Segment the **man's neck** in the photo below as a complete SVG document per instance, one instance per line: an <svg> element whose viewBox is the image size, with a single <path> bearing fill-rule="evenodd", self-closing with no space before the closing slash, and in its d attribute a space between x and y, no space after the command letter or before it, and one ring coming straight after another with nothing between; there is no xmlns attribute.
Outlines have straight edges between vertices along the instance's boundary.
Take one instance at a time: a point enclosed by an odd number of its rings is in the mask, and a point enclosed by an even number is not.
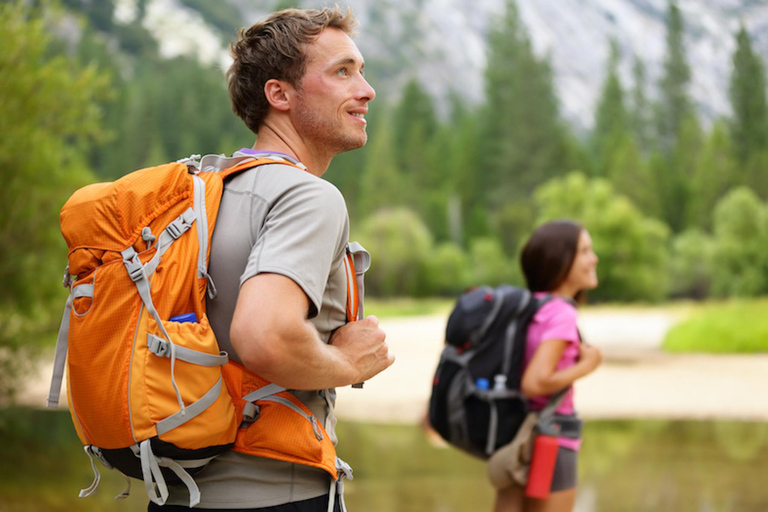
<svg viewBox="0 0 768 512"><path fill-rule="evenodd" d="M253 146L254 150L259 151L278 152L291 156L307 167L307 171L319 177L323 175L330 164L332 157L319 155L317 151L313 151L294 133L290 134L283 134L267 125L264 125L259 131L256 142Z"/></svg>

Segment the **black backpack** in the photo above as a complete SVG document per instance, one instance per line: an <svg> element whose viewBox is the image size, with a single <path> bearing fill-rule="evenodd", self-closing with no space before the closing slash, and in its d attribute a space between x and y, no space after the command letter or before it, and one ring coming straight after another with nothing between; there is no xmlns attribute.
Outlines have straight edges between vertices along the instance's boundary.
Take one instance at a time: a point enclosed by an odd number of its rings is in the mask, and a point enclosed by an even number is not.
<svg viewBox="0 0 768 512"><path fill-rule="evenodd" d="M446 346L443 351L435 374L429 406L429 417L432 427L449 443L475 456L486 459L499 448L511 442L528 412L527 400L520 389L526 343L527 327L536 312L550 297L536 299L527 289L506 285L496 288L480 287L463 294L458 300L448 319L446 330Z"/></svg>

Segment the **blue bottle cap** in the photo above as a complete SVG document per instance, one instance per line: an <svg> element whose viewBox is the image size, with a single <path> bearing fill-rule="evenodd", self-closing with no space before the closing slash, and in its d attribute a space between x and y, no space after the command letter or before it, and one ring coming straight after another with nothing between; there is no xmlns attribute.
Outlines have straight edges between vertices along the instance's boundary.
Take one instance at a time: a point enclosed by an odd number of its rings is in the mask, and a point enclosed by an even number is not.
<svg viewBox="0 0 768 512"><path fill-rule="evenodd" d="M197 318L194 312L178 315L170 318L169 321L174 322L182 323L186 322L193 323L197 323Z"/></svg>
<svg viewBox="0 0 768 512"><path fill-rule="evenodd" d="M477 389L482 390L488 390L490 387L490 383L488 379L484 378L478 378L475 384Z"/></svg>

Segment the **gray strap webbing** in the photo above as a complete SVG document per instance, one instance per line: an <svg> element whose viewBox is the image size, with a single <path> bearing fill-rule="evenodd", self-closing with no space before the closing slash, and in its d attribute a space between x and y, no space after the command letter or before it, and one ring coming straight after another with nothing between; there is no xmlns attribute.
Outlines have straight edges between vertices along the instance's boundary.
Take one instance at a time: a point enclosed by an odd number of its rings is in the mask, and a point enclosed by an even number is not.
<svg viewBox="0 0 768 512"><path fill-rule="evenodd" d="M152 259L144 265L144 273L148 279L154 272L161 261L163 255L177 238L189 230L196 219L194 208L188 208L185 212L168 224L158 238L156 245L156 252ZM132 246L129 250L133 251ZM122 252L125 253L128 249Z"/></svg>
<svg viewBox="0 0 768 512"><path fill-rule="evenodd" d="M253 160L254 156L237 156L227 157L223 155L208 154L201 158L200 165L200 172L217 172L234 166L247 160Z"/></svg>
<svg viewBox="0 0 768 512"><path fill-rule="evenodd" d="M137 287L138 292L146 309L151 315L169 342L171 350L171 380L180 408L181 415L185 415L185 406L182 399L180 391L175 380L175 372L176 346L173 342L155 308L151 298L151 291L145 268L132 246L128 248L121 252L124 264L129 275ZM165 235L165 230L161 236ZM158 247L158 255L160 250Z"/></svg>
<svg viewBox="0 0 768 512"><path fill-rule="evenodd" d="M162 467L166 467L172 470L186 486L189 492L190 499L189 503L189 507L192 508L199 504L201 497L199 489L194 480L178 461L172 459L160 457L158 460L158 465Z"/></svg>
<svg viewBox="0 0 768 512"><path fill-rule="evenodd" d="M504 302L505 294L500 290L493 290L488 293L493 293L497 295L497 299L494 304L492 309L479 329L470 335L470 341L472 346L476 346L485 334L490 326L495 320Z"/></svg>
<svg viewBox="0 0 768 512"><path fill-rule="evenodd" d="M217 355L210 354L190 349L176 345L176 359L201 366L209 367L222 366L228 363L228 355L224 352ZM156 355L160 357L170 357L170 344L164 339L150 333L149 332L147 344L149 350Z"/></svg>
<svg viewBox="0 0 768 512"><path fill-rule="evenodd" d="M75 286L72 290L72 296L73 300L77 298L92 298L94 294L94 284L83 284Z"/></svg>
<svg viewBox="0 0 768 512"><path fill-rule="evenodd" d="M194 209L196 220L199 250L198 255L198 278L208 277L206 259L208 243L208 228L205 195L205 182L198 176L193 176L194 188Z"/></svg>
<svg viewBox="0 0 768 512"><path fill-rule="evenodd" d="M530 292L524 289L523 292L523 296L520 301L512 321L509 324L505 333L504 357L502 361L502 375L509 375L515 348L514 345L515 337L517 329L517 319L522 311L527 307L530 302L532 296Z"/></svg>
<svg viewBox="0 0 768 512"><path fill-rule="evenodd" d="M286 390L286 388L277 385L273 383L270 383L250 393L243 397L244 400L248 402L254 402L258 400L262 399L268 396L274 395Z"/></svg>
<svg viewBox="0 0 768 512"><path fill-rule="evenodd" d="M357 283L358 304L358 319L364 318L364 296L365 292L364 281L364 274L369 270L371 263L371 257L367 250L362 245L357 242L350 242L347 247L349 252L352 256Z"/></svg>
<svg viewBox="0 0 768 512"><path fill-rule="evenodd" d="M329 503L327 511L329 512L333 512L335 504L336 495L338 494L340 502L340 507L342 512L347 512L347 510L344 499L344 486L343 482L345 478L352 480L354 479L351 466L337 456L336 459L337 479L331 481L329 495Z"/></svg>
<svg viewBox="0 0 768 512"><path fill-rule="evenodd" d="M495 401L489 402L490 410L489 430L485 453L489 455L493 453L496 444L498 425L498 412Z"/></svg>
<svg viewBox="0 0 768 512"><path fill-rule="evenodd" d="M54 408L58 406L59 402L68 348L68 336L71 310L73 298L71 293L66 302L60 327L57 338L51 384L47 401L47 407Z"/></svg>
<svg viewBox="0 0 768 512"><path fill-rule="evenodd" d="M161 435L175 428L197 416L214 403L221 393L222 385L222 377L220 376L216 383L199 399L178 412L160 421L156 424L157 434Z"/></svg>
<svg viewBox="0 0 768 512"><path fill-rule="evenodd" d="M156 459L151 449L150 440L146 439L140 443L140 450L139 454L141 463L143 480L148 497L153 502L161 506L165 504L169 494L166 483Z"/></svg>
<svg viewBox="0 0 768 512"><path fill-rule="evenodd" d="M95 463L94 455L91 450L91 445L87 445L83 447L85 452L88 456L94 473L94 480L88 488L82 489L79 493L79 497L82 498L90 496L97 488L100 482L100 473Z"/></svg>

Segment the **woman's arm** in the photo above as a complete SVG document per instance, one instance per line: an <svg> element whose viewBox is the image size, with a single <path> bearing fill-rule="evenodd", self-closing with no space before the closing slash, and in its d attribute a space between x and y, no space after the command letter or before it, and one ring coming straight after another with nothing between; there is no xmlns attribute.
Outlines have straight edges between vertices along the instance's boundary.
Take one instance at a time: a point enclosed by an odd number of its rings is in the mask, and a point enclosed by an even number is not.
<svg viewBox="0 0 768 512"><path fill-rule="evenodd" d="M577 362L572 366L559 370L555 369L562 357L567 344L566 340L544 340L536 350L523 375L521 386L523 393L527 396L541 396L550 395L568 387L578 379L594 371L602 360L602 354L599 348L583 343L579 344L580 355Z"/></svg>

